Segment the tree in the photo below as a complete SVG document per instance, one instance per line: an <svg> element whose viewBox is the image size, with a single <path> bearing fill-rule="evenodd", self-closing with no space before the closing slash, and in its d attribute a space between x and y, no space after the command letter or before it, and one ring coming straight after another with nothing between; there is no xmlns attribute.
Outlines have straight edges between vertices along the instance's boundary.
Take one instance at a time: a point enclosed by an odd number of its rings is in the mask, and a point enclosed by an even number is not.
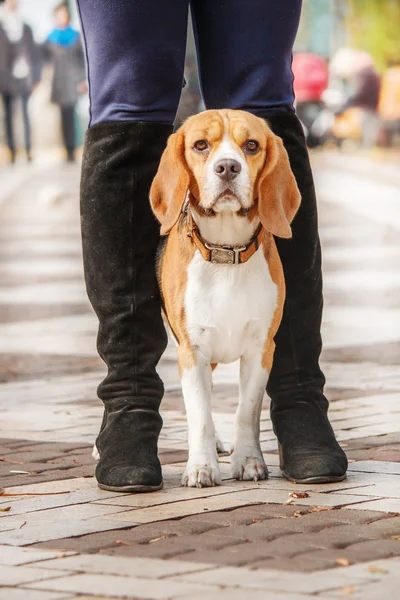
<svg viewBox="0 0 400 600"><path fill-rule="evenodd" d="M400 4L399 0L349 0L348 24L350 33L350 37L353 47L369 52L374 59L378 68L383 69L391 62L396 62L400 63Z"/></svg>

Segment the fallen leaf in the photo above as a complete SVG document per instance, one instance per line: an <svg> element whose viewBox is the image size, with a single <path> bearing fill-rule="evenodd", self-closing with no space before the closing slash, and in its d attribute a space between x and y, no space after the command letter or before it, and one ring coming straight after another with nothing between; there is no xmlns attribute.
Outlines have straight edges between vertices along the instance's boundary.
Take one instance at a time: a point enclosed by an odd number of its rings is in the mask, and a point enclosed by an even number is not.
<svg viewBox="0 0 400 600"><path fill-rule="evenodd" d="M115 540L115 543L120 545L127 546L131 546L135 545L134 543L130 543L123 540Z"/></svg>
<svg viewBox="0 0 400 600"><path fill-rule="evenodd" d="M283 503L283 505L289 505L293 503L294 502L294 498L292 497L290 498Z"/></svg>
<svg viewBox="0 0 400 600"><path fill-rule="evenodd" d="M253 518L252 523L260 523L263 521L260 519L254 519Z"/></svg>
<svg viewBox="0 0 400 600"><path fill-rule="evenodd" d="M11 460L1 457L0 456L0 461L12 464L24 464L24 462Z"/></svg>
<svg viewBox="0 0 400 600"><path fill-rule="evenodd" d="M333 510L333 507L323 506L315 506L310 509L310 512L319 512Z"/></svg>
<svg viewBox="0 0 400 600"><path fill-rule="evenodd" d="M373 565L370 565L368 568L369 572L372 573L388 574L390 572L388 571L380 568Z"/></svg>
<svg viewBox="0 0 400 600"><path fill-rule="evenodd" d="M347 586L342 588L341 589L341 593L344 595L349 595L354 593L358 591L358 587L354 586Z"/></svg>
<svg viewBox="0 0 400 600"><path fill-rule="evenodd" d="M293 498L308 498L309 496L310 495L306 492L303 492L299 491L300 492L290 492L289 495L290 496Z"/></svg>
<svg viewBox="0 0 400 600"><path fill-rule="evenodd" d="M338 558L334 561L339 565L345 567L349 566L349 560L346 558Z"/></svg>
<svg viewBox="0 0 400 600"><path fill-rule="evenodd" d="M400 540L400 535L396 535L392 536L392 539L395 540Z"/></svg>
<svg viewBox="0 0 400 600"><path fill-rule="evenodd" d="M167 535L163 535L165 536L162 536L149 540L149 544L160 541L166 539L168 539L169 536Z"/></svg>
<svg viewBox="0 0 400 600"><path fill-rule="evenodd" d="M9 507L0 508L0 512L6 512L10 511L11 507L12 506L7 506Z"/></svg>

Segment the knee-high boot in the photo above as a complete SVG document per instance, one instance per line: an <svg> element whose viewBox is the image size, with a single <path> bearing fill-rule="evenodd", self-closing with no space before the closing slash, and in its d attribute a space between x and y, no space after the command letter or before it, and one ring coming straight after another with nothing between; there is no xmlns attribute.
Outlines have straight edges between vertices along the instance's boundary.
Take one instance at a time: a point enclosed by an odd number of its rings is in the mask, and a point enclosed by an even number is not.
<svg viewBox="0 0 400 600"><path fill-rule="evenodd" d="M159 236L159 226L151 211L148 197L150 186L172 127L165 124L138 122L114 122L94 125L86 132L81 181L81 220L85 277L88 295L99 320L98 351L108 368L107 378L99 385L98 394L105 406L103 421L96 443L100 456L96 471L99 487L117 491L147 491L159 489L162 485L161 467L157 455L157 442L162 423L159 407L163 392L163 385L156 371L156 366L166 346L166 335L161 318L159 293L155 271L155 257Z"/></svg>
<svg viewBox="0 0 400 600"><path fill-rule="evenodd" d="M301 124L295 114L286 113L277 115L264 115L273 132L282 138L302 197L301 206L292 224L293 239L289 240L277 239L277 245L284 269L287 292L282 322L275 339L276 347L274 362L267 389L271 402L271 419L279 442L281 465L284 476L293 481L315 483L341 480L346 476L347 458L336 439L328 418L328 402L323 392L325 379L319 365L319 358L322 345L320 331L323 305L320 243L318 235L317 208L312 174Z"/></svg>

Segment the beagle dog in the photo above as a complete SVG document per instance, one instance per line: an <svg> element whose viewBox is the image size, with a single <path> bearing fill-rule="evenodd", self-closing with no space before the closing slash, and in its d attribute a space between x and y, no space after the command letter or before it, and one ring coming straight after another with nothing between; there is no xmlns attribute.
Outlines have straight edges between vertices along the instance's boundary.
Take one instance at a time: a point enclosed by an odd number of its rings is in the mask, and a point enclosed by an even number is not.
<svg viewBox="0 0 400 600"><path fill-rule="evenodd" d="M178 363L188 423L189 458L182 480L182 485L202 487L221 484L217 452L217 442L211 409L212 371L218 363L229 363L240 359L240 391L231 456L232 477L241 480L265 479L268 475L260 444L260 412L275 349L274 338L281 320L285 296L284 276L274 237L291 238L290 224L300 204L300 196L282 140L273 133L264 120L241 110L209 110L189 118L177 132L170 136L150 192L152 210L160 223L162 239L158 260L158 276L165 315L178 345Z"/></svg>

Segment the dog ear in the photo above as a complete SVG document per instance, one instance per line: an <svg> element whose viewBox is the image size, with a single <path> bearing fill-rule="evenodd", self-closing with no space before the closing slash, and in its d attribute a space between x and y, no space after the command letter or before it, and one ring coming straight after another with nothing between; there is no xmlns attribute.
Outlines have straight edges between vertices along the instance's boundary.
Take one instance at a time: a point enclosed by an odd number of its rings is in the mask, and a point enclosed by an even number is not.
<svg viewBox="0 0 400 600"><path fill-rule="evenodd" d="M185 201L190 179L184 155L184 135L183 131L179 130L170 136L168 140L167 146L161 158L160 164L156 175L153 181L150 192L150 200L152 209L161 226L160 234L164 235L168 233L174 225L178 219Z"/></svg>
<svg viewBox="0 0 400 600"><path fill-rule="evenodd" d="M286 238L292 238L292 233L290 225L300 205L301 198L296 181L292 172L287 154L282 139L268 131L266 155L266 162L263 171L260 176L258 188L258 209L261 222L265 229L277 237Z"/></svg>

